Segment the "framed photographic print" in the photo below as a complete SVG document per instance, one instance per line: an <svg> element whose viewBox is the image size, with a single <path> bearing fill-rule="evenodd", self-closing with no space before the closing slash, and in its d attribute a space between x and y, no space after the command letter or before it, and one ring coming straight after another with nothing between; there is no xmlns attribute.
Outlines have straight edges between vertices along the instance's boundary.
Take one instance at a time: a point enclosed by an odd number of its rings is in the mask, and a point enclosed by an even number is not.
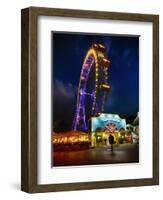
<svg viewBox="0 0 163 200"><path fill-rule="evenodd" d="M21 187L23 191L31 193L44 192L122 187L155 185L159 185L159 19L159 15L91 11L48 8L31 7L22 10L21 14L22 38L22 86L21 90L22 98L21 157L22 161L21 170Z"/></svg>

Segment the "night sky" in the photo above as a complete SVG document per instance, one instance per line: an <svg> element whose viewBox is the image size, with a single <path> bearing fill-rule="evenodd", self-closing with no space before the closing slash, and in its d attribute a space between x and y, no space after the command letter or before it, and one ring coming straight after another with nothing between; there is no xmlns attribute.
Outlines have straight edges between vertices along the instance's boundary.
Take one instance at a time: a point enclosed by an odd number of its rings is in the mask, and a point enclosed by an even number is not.
<svg viewBox="0 0 163 200"><path fill-rule="evenodd" d="M87 51L93 43L99 43L103 44L106 48L106 56L110 61L109 74L109 78L108 82L111 87L111 90L107 99L105 106L105 112L118 114L124 117L132 116L137 114L139 107L139 37L100 35L75 34L61 33L53 33L52 39L53 60L53 128L55 132L62 131L71 130L72 122L75 114L76 106L77 91L82 64Z"/></svg>

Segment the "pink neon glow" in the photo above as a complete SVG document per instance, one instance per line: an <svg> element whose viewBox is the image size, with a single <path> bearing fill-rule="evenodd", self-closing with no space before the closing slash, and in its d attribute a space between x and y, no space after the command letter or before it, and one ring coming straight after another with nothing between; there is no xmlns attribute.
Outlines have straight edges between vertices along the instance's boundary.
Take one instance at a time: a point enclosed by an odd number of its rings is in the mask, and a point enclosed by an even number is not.
<svg viewBox="0 0 163 200"><path fill-rule="evenodd" d="M91 65L86 63L82 66L85 68L89 68L90 66Z"/></svg>

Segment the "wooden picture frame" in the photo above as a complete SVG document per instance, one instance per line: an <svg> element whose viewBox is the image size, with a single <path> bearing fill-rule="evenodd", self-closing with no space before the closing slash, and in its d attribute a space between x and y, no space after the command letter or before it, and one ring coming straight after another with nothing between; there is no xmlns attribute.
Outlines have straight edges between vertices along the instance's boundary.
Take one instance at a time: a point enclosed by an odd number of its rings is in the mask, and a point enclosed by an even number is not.
<svg viewBox="0 0 163 200"><path fill-rule="evenodd" d="M21 86L21 114L22 118L21 123L21 190L30 193L62 191L75 190L92 189L98 189L120 187L142 186L155 185L159 185L159 15L143 14L138 14L124 13L91 11L50 8L29 7L29 8L22 9L21 14ZM125 20L126 21L151 22L153 25L153 151L153 177L151 178L121 180L104 181L86 182L78 182L78 180L74 183L52 184L40 185L37 182L38 173L37 168L37 139L38 141L37 122L38 113L37 106L37 72L38 68L37 63L37 20L39 16L57 16L78 18L93 19Z"/></svg>

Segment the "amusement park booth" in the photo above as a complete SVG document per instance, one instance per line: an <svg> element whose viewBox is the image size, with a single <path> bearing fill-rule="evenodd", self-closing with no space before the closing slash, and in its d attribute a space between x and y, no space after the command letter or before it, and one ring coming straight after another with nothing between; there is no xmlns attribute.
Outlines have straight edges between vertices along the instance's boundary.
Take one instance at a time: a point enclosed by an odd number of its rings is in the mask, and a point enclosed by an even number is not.
<svg viewBox="0 0 163 200"><path fill-rule="evenodd" d="M114 143L116 144L120 144L130 142L130 143L132 142L131 135L126 129L126 120L121 118L120 117L118 114L112 114L104 113L100 113L99 116L95 117L92 117L91 121L91 125L92 139L91 138L92 143L92 147L95 147L101 145L109 145L109 141L108 139L110 134L114 136Z"/></svg>
<svg viewBox="0 0 163 200"><path fill-rule="evenodd" d="M52 141L53 145L53 150L56 151L68 151L75 150L88 149L90 147L91 143L91 138L90 134L80 131L66 131L68 132L58 133L53 133Z"/></svg>

